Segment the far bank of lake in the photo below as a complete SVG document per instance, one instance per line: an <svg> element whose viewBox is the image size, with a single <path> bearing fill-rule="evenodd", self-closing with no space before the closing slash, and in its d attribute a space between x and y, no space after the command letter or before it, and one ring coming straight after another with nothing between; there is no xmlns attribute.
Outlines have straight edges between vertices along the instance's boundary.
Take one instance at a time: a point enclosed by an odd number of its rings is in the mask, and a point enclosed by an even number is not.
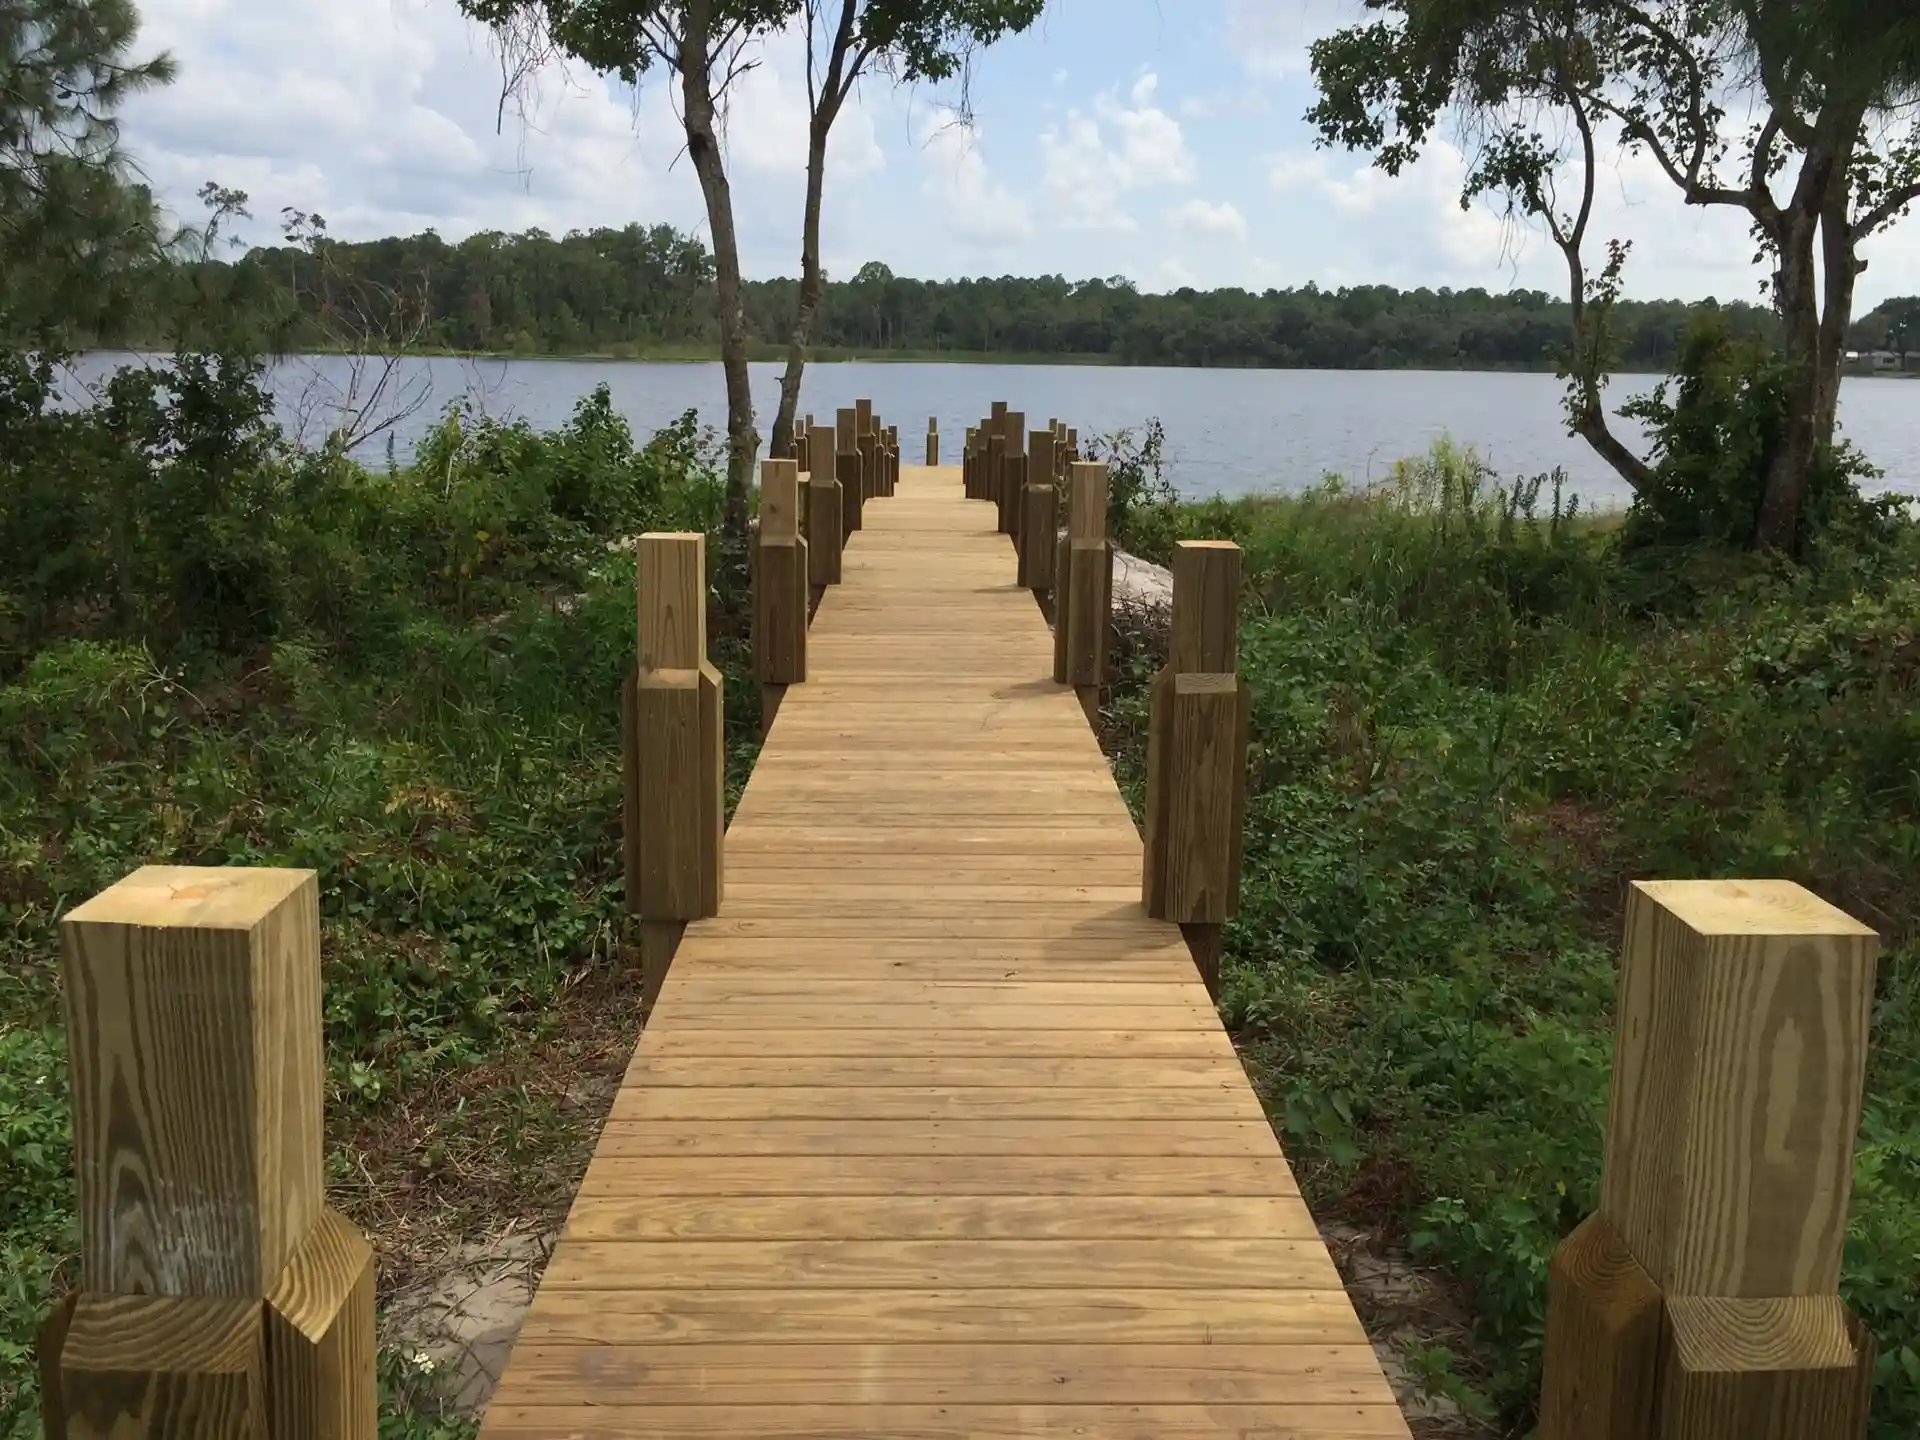
<svg viewBox="0 0 1920 1440"><path fill-rule="evenodd" d="M1032 429L1056 416L1088 436L1138 426L1156 416L1166 427L1172 479L1187 495L1304 489L1335 473L1358 483L1382 476L1396 459L1425 452L1442 433L1473 446L1503 475L1532 475L1562 467L1587 506L1619 507L1630 498L1624 486L1584 443L1565 434L1560 381L1550 374L1515 371L1197 369L1058 364L922 363L826 362L808 370L801 410L829 423L834 410L864 396L901 432L903 457L920 460L929 416L938 420L945 460L953 461L965 431L999 399L1028 404ZM579 398L604 383L637 432L644 435L691 409L716 428L725 427L725 389L718 363L408 357L384 402L409 412L391 429L395 454L402 460L448 405L465 396L484 412L548 428L564 423ZM1886 473L1886 489L1920 495L1920 392L1892 378L1859 377L1843 382L1840 414L1843 433ZM354 360L344 356L303 356L280 361L271 379L288 430L317 440L351 382ZM756 412L763 437L770 433L784 365L769 361L751 366ZM81 379L91 380L133 357L98 353L80 362ZM1657 377L1631 374L1615 380L1614 403L1651 389ZM1637 442L1638 427L1619 420L1622 435ZM385 456L384 438L365 455L372 462Z"/></svg>

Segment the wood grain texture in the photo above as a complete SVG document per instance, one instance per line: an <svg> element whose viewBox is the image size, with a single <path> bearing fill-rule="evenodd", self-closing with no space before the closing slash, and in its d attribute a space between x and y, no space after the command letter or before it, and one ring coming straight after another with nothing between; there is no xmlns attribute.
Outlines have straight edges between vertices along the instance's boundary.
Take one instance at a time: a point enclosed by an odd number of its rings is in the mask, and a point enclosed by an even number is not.
<svg viewBox="0 0 1920 1440"><path fill-rule="evenodd" d="M1877 948L1874 934L1790 883L1706 882L1634 886L1629 894L1602 1206L1630 1250L1666 1294L1758 1298L1836 1293L1851 1184L1853 1146L1859 1121Z"/></svg>
<svg viewBox="0 0 1920 1440"><path fill-rule="evenodd" d="M1662 1295L1605 1219L1597 1215L1590 1218L1558 1247L1549 1268L1547 1327L1538 1440L1642 1440L1650 1433L1662 1328Z"/></svg>
<svg viewBox="0 0 1920 1440"><path fill-rule="evenodd" d="M814 476L808 484L808 564L810 585L816 589L841 583L844 542L842 488L838 480L827 474Z"/></svg>
<svg viewBox="0 0 1920 1440"><path fill-rule="evenodd" d="M783 539L757 536L754 571L754 637L756 677L763 686L802 684L806 681L810 575L808 542L796 537Z"/></svg>
<svg viewBox="0 0 1920 1440"><path fill-rule="evenodd" d="M836 455L836 473L841 495L841 509L843 545L863 527L865 498L862 459L859 451L842 448Z"/></svg>
<svg viewBox="0 0 1920 1440"><path fill-rule="evenodd" d="M1058 537L1056 521L1056 492L1051 483L1030 483L1025 490L1019 559L1018 583L1044 599L1051 595Z"/></svg>
<svg viewBox="0 0 1920 1440"><path fill-rule="evenodd" d="M639 661L642 674L657 670L690 670L699 666L707 657L706 612L707 590L704 534L649 533L640 537L637 548Z"/></svg>
<svg viewBox="0 0 1920 1440"><path fill-rule="evenodd" d="M378 1432L375 1314L375 1264L372 1250L353 1225L337 1213L327 1209L291 1259L268 1296L264 1312L267 1401L274 1440L374 1440Z"/></svg>
<svg viewBox="0 0 1920 1440"><path fill-rule="evenodd" d="M1242 572L1242 555L1239 546L1227 541L1183 541L1176 544L1173 567L1173 610L1169 665L1177 674L1228 673L1237 670L1240 587Z"/></svg>
<svg viewBox="0 0 1920 1440"><path fill-rule="evenodd" d="M77 1302L61 1355L61 1390L69 1440L266 1440L270 1434L265 1393L261 1302L256 1299L189 1299L149 1296L86 1297Z"/></svg>
<svg viewBox="0 0 1920 1440"><path fill-rule="evenodd" d="M75 1294L69 1294L55 1303L37 1330L34 1349L35 1365L40 1388L42 1429L44 1440L66 1440L68 1430L61 1374L61 1360L67 1335L79 1297Z"/></svg>
<svg viewBox="0 0 1920 1440"><path fill-rule="evenodd" d="M1858 1440L1864 1435L1872 1382L1863 1379L1872 1361L1853 1345L1849 1317L1838 1297L1799 1297L1772 1299L1668 1297L1656 1409L1661 1440Z"/></svg>
<svg viewBox="0 0 1920 1440"><path fill-rule="evenodd" d="M322 1083L318 890L312 871L146 867L69 913L62 921L63 965L84 1292L259 1299L322 1208Z"/></svg>
<svg viewBox="0 0 1920 1440"><path fill-rule="evenodd" d="M1276 1405L1100 1406L1096 1405L990 1406L925 1402L910 1405L802 1406L783 1404L683 1407L558 1405L523 1406L497 1403L489 1415L488 1433L530 1440L564 1436L577 1440L609 1440L613 1437L644 1436L651 1440L689 1440L721 1433L738 1440L867 1440L871 1437L910 1437L914 1440L1088 1440L1220 1440L1384 1440L1407 1435L1405 1424L1391 1404Z"/></svg>
<svg viewBox="0 0 1920 1440"><path fill-rule="evenodd" d="M843 554L842 583L823 596L808 639L808 682L788 690L727 837L728 890L718 914L688 924L486 1424L487 1435L957 1435L1408 1436L1261 1108L1175 927L1148 919L1139 903L1140 841L1073 690L1052 681L1053 646L992 505L1013 417L1003 406L960 470L896 469Z"/></svg>

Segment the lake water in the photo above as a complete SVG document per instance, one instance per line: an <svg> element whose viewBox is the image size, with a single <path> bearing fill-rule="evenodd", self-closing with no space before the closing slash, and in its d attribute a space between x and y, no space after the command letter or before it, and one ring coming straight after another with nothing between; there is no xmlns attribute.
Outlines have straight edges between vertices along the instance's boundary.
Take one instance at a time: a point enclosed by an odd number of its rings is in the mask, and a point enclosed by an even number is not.
<svg viewBox="0 0 1920 1440"><path fill-rule="evenodd" d="M809 366L800 410L830 425L834 410L864 396L901 432L903 456L910 464L922 458L927 419L938 417L945 461L954 462L965 430L1001 398L1026 412L1031 429L1056 416L1087 437L1160 419L1166 430L1172 478L1186 495L1302 489L1333 472L1359 482L1382 475L1395 459L1424 453L1442 433L1476 447L1502 475L1531 475L1562 466L1587 502L1623 506L1629 493L1587 446L1564 433L1560 381L1542 373L1262 370L844 363ZM725 388L718 364L419 358L406 361L388 403L418 406L392 431L402 461L446 406L465 394L486 413L553 428L566 420L578 399L602 383L641 436L694 408L708 424L725 428ZM1887 473L1886 488L1920 495L1920 382L1863 377L1843 383L1842 431ZM275 368L271 381L289 429L317 440L351 372L351 362L341 357L287 359ZM752 366L757 419L763 436L771 433L782 366ZM95 355L82 362L80 378L91 380L130 357ZM1615 383L1614 402L1651 388L1652 377L1629 376ZM1619 421L1621 435L1638 440L1637 426ZM368 447L368 459L384 456L385 439Z"/></svg>

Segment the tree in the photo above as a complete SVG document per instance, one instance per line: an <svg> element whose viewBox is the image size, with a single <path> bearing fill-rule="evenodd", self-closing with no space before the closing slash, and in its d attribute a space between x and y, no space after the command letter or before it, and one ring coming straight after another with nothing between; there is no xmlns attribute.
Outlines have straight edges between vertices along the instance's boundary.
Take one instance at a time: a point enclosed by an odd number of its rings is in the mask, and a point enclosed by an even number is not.
<svg viewBox="0 0 1920 1440"><path fill-rule="evenodd" d="M116 111L130 95L172 79L175 67L165 55L140 62L132 58L140 22L131 0L0 0L0 330L42 337L72 324L98 329L124 312L129 271L158 251L163 233L149 192L132 182L121 147Z"/></svg>
<svg viewBox="0 0 1920 1440"><path fill-rule="evenodd" d="M772 440L775 453L786 454L791 444L806 360L825 286L819 255L827 148L832 128L860 79L876 67L901 82L944 81L963 76L961 111L965 114L965 77L974 50L1030 28L1043 12L1046 0L797 0L806 36L810 119L801 282Z"/></svg>
<svg viewBox="0 0 1920 1440"><path fill-rule="evenodd" d="M458 0L464 13L491 26L501 39L510 90L531 77L549 56L562 53L634 86L658 62L680 77L682 119L689 153L703 192L713 244L716 304L728 400L729 461L724 531L736 549L744 551L748 505L759 438L754 426L741 269L730 187L721 146L719 106L731 82L756 63L751 54L757 42L789 21L797 0Z"/></svg>
<svg viewBox="0 0 1920 1440"><path fill-rule="evenodd" d="M1449 121L1470 161L1461 203L1488 196L1546 230L1569 268L1573 343L1568 360L1570 425L1638 492L1648 491L1653 473L1611 430L1601 401L1615 342L1610 324L1629 247L1612 238L1597 269L1589 247L1597 173L1609 141L1650 156L1688 205L1736 209L1748 217L1762 258L1774 263L1772 293L1786 368L1790 420L1765 464L1754 543L1786 551L1796 547L1808 478L1831 452L1839 383L1863 242L1901 219L1920 193L1920 21L1911 5L1878 0L1367 0L1381 17L1315 42L1311 58L1321 97L1308 115L1324 142L1371 152L1376 165L1393 175L1415 160L1437 127Z"/></svg>

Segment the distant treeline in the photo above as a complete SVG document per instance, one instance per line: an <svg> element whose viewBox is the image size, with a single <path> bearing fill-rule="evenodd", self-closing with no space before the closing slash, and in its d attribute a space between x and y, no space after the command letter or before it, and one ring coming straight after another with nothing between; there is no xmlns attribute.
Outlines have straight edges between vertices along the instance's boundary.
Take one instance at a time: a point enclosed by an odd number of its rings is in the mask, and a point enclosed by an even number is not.
<svg viewBox="0 0 1920 1440"><path fill-rule="evenodd" d="M850 280L831 282L813 341L823 351L877 356L892 353L1065 357L1144 365L1352 368L1551 368L1568 338L1568 306L1545 292L1356 287L1142 293L1123 278L1071 281L1058 277L921 281L896 276L884 265L870 262ZM453 244L432 233L363 243L338 242L310 229L300 245L255 250L240 260L179 267L154 280L136 338L159 345L177 338L182 315L216 295L224 311L242 294L277 326L279 344L296 347L347 347L401 338L420 348L526 354L694 352L714 342L711 257L701 241L664 225L568 234L486 232ZM1614 316L1622 369L1661 370L1672 361L1693 306L1680 301L1621 301ZM749 282L745 304L755 345L784 347L798 299L797 280ZM1737 332L1764 331L1774 323L1767 308L1743 302L1719 306ZM1860 322L1857 344L1885 345L1891 313L1920 302L1896 302Z"/></svg>

